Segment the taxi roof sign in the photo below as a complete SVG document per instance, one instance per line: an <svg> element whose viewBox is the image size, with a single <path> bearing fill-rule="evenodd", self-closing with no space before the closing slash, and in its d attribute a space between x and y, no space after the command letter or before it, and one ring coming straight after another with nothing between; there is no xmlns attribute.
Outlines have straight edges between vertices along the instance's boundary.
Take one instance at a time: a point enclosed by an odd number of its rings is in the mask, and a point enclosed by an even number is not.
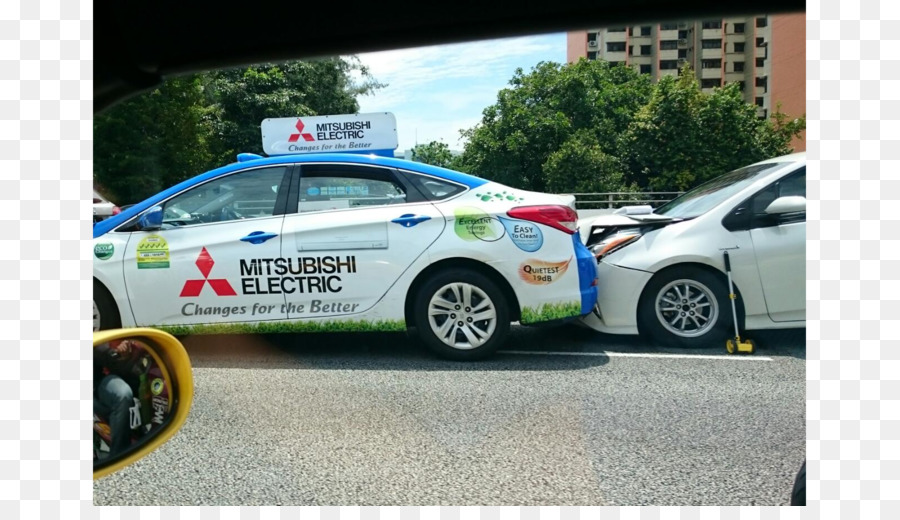
<svg viewBox="0 0 900 520"><path fill-rule="evenodd" d="M269 156L277 155L338 152L370 153L387 150L395 150L398 146L396 119L392 113L351 114L278 118L270 118L263 120L261 126L263 150Z"/></svg>

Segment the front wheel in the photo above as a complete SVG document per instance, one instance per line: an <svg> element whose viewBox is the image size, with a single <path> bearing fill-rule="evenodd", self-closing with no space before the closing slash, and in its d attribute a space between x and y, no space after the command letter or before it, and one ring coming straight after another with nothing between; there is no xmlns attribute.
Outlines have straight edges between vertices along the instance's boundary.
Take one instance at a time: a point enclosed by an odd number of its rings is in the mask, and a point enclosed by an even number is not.
<svg viewBox="0 0 900 520"><path fill-rule="evenodd" d="M721 347L726 339L734 336L734 321L726 284L715 274L697 267L685 266L670 269L659 274L648 283L639 306L638 315L641 330L655 340L666 345L691 348Z"/></svg>
<svg viewBox="0 0 900 520"><path fill-rule="evenodd" d="M456 360L473 360L482 359L496 352L505 340L510 326L509 309L502 292L488 277L473 271L455 269L441 272L431 278L418 292L414 306L414 320L420 335L426 346L441 357Z"/></svg>

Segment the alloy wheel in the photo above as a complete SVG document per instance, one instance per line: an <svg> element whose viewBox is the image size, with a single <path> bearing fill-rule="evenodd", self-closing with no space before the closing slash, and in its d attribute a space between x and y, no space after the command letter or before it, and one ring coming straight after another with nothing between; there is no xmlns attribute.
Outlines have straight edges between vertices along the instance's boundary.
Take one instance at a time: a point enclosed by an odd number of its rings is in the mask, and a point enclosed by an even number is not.
<svg viewBox="0 0 900 520"><path fill-rule="evenodd" d="M466 350L477 348L489 340L495 331L497 323L497 312L494 304L486 293L475 285L462 282L456 282L445 285L435 292L428 305L428 320L434 334L445 344L455 349Z"/></svg>
<svg viewBox="0 0 900 520"><path fill-rule="evenodd" d="M661 325L670 332L680 337L692 338L704 335L716 324L719 311L718 302L713 292L705 285L695 280L687 279L680 279L671 282L666 285L658 292L655 303L656 314Z"/></svg>

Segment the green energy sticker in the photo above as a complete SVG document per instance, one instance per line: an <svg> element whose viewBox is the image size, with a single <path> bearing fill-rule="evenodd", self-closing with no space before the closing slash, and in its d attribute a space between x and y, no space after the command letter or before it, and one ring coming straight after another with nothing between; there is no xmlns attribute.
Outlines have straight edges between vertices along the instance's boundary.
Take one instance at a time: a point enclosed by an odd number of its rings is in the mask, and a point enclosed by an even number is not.
<svg viewBox="0 0 900 520"><path fill-rule="evenodd" d="M471 207L460 207L455 209L454 213L456 218L454 228L457 235L464 240L469 241L481 240L487 242L493 242L498 240L504 236L505 232L505 228L499 220L489 215L479 208Z"/></svg>
<svg viewBox="0 0 900 520"><path fill-rule="evenodd" d="M112 257L114 253L114 245L110 243L101 243L94 246L94 254L98 259L102 260L106 260Z"/></svg>
<svg viewBox="0 0 900 520"><path fill-rule="evenodd" d="M150 235L141 240L137 247L137 265L138 269L147 269L170 268L168 244L163 237L156 235Z"/></svg>

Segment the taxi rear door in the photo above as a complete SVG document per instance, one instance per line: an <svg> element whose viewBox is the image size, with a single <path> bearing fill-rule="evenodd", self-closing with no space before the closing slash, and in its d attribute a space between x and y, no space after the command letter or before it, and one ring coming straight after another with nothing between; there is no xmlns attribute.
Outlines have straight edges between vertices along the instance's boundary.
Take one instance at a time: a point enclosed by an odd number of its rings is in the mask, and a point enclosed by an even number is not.
<svg viewBox="0 0 900 520"><path fill-rule="evenodd" d="M353 315L369 310L381 299L412 263L422 255L445 229L444 215L399 173L390 168L353 164L323 163L301 165L299 188L289 202L283 230L282 256L290 260L289 275L291 280L286 288L289 319ZM384 318L403 318L403 309L385 310Z"/></svg>

